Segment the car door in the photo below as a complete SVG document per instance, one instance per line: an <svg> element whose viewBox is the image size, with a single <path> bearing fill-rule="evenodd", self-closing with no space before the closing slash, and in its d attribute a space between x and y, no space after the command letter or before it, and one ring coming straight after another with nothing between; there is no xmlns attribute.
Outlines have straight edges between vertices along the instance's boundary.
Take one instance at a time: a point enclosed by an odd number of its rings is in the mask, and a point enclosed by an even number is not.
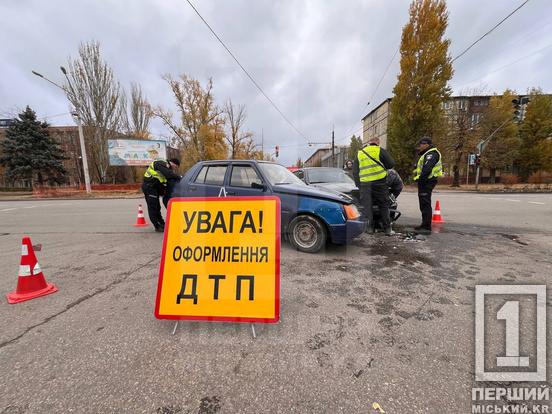
<svg viewBox="0 0 552 414"><path fill-rule="evenodd" d="M230 171L227 178L226 194L230 196L261 196L270 194L268 187L254 166L250 164L234 164L230 166ZM264 185L264 189L259 187ZM257 184L257 187L252 187Z"/></svg>
<svg viewBox="0 0 552 414"><path fill-rule="evenodd" d="M220 163L222 164L206 164L201 167L198 173L189 185L187 193L192 197L214 197L219 196L221 189L224 184L225 177L228 169L228 164Z"/></svg>

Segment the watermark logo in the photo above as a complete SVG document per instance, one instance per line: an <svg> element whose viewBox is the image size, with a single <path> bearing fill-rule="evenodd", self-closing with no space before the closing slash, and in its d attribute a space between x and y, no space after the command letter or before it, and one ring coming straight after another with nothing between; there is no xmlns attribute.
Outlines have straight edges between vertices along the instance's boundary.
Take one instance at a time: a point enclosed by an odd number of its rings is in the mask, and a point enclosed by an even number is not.
<svg viewBox="0 0 552 414"><path fill-rule="evenodd" d="M475 381L482 381L526 382L531 381L546 381L546 285L477 285L475 291Z"/></svg>

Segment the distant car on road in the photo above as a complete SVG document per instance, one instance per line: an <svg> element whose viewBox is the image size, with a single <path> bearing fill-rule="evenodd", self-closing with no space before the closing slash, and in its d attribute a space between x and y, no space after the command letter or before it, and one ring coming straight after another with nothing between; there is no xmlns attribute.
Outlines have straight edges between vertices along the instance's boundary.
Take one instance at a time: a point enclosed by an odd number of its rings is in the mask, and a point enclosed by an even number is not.
<svg viewBox="0 0 552 414"><path fill-rule="evenodd" d="M218 197L223 186L228 196L256 196L271 195L279 197L281 202L281 227L282 235L286 236L293 247L304 252L314 253L320 251L328 241L338 244L345 244L364 232L365 224L356 206L349 197L335 192L329 192L321 188L309 187L283 166L270 162L250 160L224 160L220 161L203 161L196 164L188 171L174 189L173 197Z"/></svg>
<svg viewBox="0 0 552 414"><path fill-rule="evenodd" d="M313 186L335 192L343 193L352 199L354 203L357 203L361 212L363 212L360 199L360 191L356 186L354 180L343 170L338 168L324 167L306 167L298 169L293 172L296 176L308 185ZM396 198L402 190L403 184L401 179L397 172L393 170L389 170L388 183L390 187L389 206L390 218L393 223L401 216L397 203ZM379 207L374 204L373 209L374 218L378 228L380 222Z"/></svg>
<svg viewBox="0 0 552 414"><path fill-rule="evenodd" d="M354 180L348 176L344 170L338 168L324 167L307 167L298 169L293 172L296 176L307 184L313 186L334 192L339 192L347 195L353 199L357 204L359 201L359 191L355 184Z"/></svg>

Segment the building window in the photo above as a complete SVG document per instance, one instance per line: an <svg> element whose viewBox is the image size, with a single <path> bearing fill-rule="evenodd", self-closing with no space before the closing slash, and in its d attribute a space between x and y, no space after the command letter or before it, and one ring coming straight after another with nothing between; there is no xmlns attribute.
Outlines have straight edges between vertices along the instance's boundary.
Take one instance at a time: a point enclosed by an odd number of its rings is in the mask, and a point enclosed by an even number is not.
<svg viewBox="0 0 552 414"><path fill-rule="evenodd" d="M459 100L457 103L457 108L461 110L467 109L466 108L465 101L463 100Z"/></svg>
<svg viewBox="0 0 552 414"><path fill-rule="evenodd" d="M446 101L445 103L444 101L444 109L448 109L447 110L451 108L451 103L450 101Z"/></svg>
<svg viewBox="0 0 552 414"><path fill-rule="evenodd" d="M471 124L474 125L479 123L481 116L481 114L479 113L473 113L471 116Z"/></svg>

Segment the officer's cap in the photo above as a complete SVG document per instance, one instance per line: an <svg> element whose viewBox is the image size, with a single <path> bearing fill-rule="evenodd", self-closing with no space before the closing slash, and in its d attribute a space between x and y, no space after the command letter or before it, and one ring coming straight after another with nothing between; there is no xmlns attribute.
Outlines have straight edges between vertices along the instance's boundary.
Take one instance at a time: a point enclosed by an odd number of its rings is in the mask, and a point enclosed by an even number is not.
<svg viewBox="0 0 552 414"><path fill-rule="evenodd" d="M432 145L432 141L431 138L427 137L423 137L418 141L418 145L423 144L425 144Z"/></svg>

